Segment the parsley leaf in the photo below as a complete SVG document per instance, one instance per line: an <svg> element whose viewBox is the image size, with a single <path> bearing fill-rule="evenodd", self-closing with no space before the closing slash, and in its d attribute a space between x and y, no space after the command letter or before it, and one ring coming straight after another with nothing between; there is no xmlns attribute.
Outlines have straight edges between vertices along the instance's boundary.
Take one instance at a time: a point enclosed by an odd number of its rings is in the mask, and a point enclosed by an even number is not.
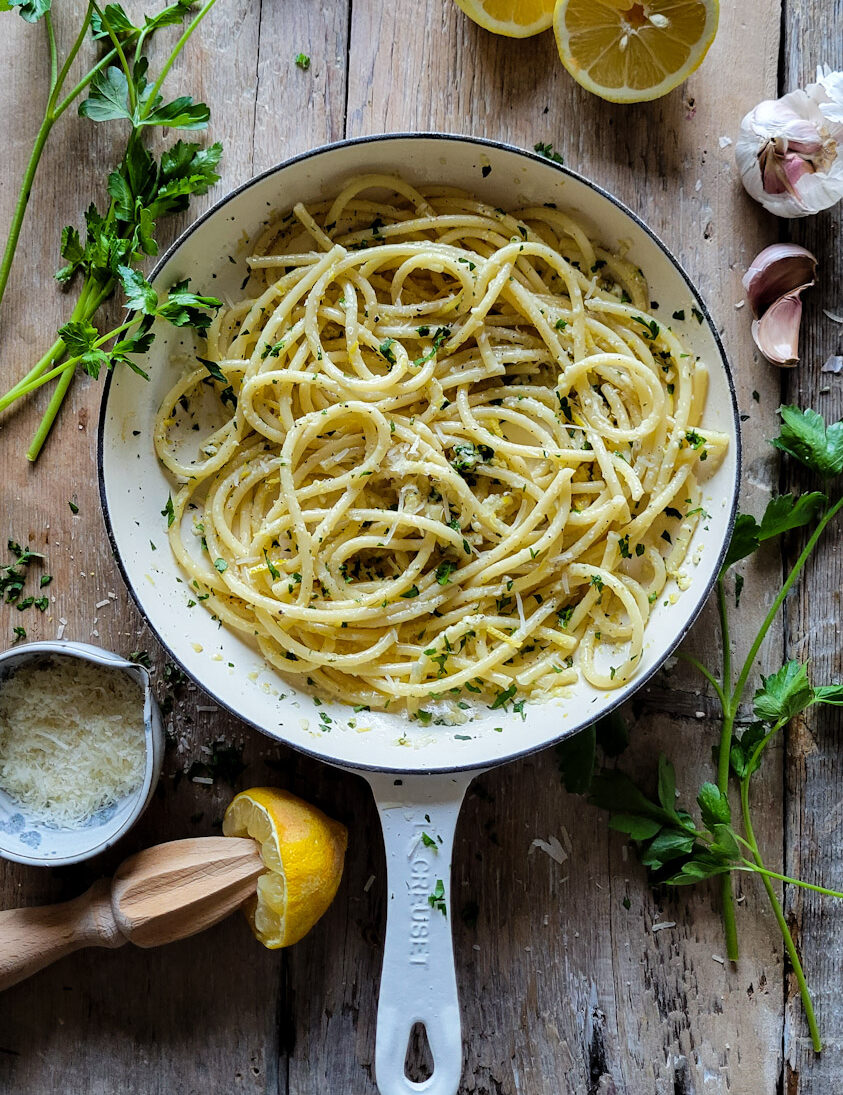
<svg viewBox="0 0 843 1095"><path fill-rule="evenodd" d="M44 16L47 12L51 10L51 0L8 0L0 10L10 10L15 7L19 8L19 13L24 20L30 23L34 23Z"/></svg>
<svg viewBox="0 0 843 1095"><path fill-rule="evenodd" d="M811 492L794 499L792 494L777 496L770 499L760 523L751 515L739 514L736 520L731 541L721 571L721 575L737 562L753 553L759 547L760 543L793 529L802 527L815 519L827 501L826 496L820 492Z"/></svg>
<svg viewBox="0 0 843 1095"><path fill-rule="evenodd" d="M827 426L822 416L811 409L801 410L794 406L781 406L778 412L782 420L780 435L771 442L775 447L791 456L823 478L839 475L843 468L843 420Z"/></svg>
<svg viewBox="0 0 843 1095"><path fill-rule="evenodd" d="M543 142L534 143L534 151L543 157L553 162L560 164L564 163L563 156L554 151L552 143Z"/></svg>
<svg viewBox="0 0 843 1095"><path fill-rule="evenodd" d="M813 691L808 678L806 665L790 659L781 669L767 677L762 677L762 687L756 691L754 698L754 711L757 718L767 722L775 722L781 719L789 720L812 703Z"/></svg>

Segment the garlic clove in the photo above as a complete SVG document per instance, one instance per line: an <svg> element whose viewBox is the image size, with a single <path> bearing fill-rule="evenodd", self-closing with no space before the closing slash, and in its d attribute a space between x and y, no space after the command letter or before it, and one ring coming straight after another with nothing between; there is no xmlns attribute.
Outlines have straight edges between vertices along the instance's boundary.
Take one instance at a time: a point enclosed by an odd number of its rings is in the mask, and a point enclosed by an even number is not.
<svg viewBox="0 0 843 1095"><path fill-rule="evenodd" d="M771 245L760 252L752 262L742 280L751 307L755 316L760 318L778 300L788 294L797 294L814 284L817 264L815 256L805 248L795 244L782 243Z"/></svg>
<svg viewBox="0 0 843 1095"><path fill-rule="evenodd" d="M783 151L784 143L779 137L768 142L758 157L763 189L768 194L790 194L796 202L801 203L801 198L797 189L797 184L803 175L813 173L815 169L810 161L794 151ZM788 141L787 148L792 147Z"/></svg>
<svg viewBox="0 0 843 1095"><path fill-rule="evenodd" d="M798 340L802 311L802 304L799 294L804 286L781 297L772 304L759 319L754 320L752 326L752 334L756 344L761 352L771 363L786 367L794 367L798 361Z"/></svg>

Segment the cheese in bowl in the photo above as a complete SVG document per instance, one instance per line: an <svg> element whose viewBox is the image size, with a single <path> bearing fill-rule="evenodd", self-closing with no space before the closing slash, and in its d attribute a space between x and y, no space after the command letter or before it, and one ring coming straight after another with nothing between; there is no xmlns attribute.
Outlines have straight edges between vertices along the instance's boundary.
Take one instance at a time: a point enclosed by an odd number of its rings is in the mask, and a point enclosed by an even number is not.
<svg viewBox="0 0 843 1095"><path fill-rule="evenodd" d="M163 744L163 730L145 670L97 648L71 643L35 643L0 654L0 854L26 862L71 862L91 855L114 842L142 813L158 775Z"/></svg>

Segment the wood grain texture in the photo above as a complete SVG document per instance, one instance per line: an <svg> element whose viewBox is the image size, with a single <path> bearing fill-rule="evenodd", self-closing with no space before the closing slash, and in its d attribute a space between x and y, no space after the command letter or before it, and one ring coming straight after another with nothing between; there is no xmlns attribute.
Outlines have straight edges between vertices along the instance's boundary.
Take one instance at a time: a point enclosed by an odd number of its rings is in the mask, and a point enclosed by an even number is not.
<svg viewBox="0 0 843 1095"><path fill-rule="evenodd" d="M841 714L834 708L815 708L791 725L787 740L787 808L784 850L787 873L838 890L843 889L843 775L840 770ZM795 931L826 1047L820 1057L813 1053L793 977L789 977L784 1044L787 1095L824 1095L839 1088L843 1074L843 1000L839 991L843 974L843 954L838 942L843 931L843 903L787 886L786 911ZM784 377L786 401L819 410L829 422L843 418L843 392L839 378L819 370L829 354L843 352L843 328L824 315L824 309L839 314L843 305L843 210L840 205L822 214L786 225L789 237L813 250L819 261L819 281L806 301L801 347L802 364ZM818 684L843 680L843 662L839 633L843 574L839 521L825 536L805 572L798 594L788 601L788 656L809 662L811 678ZM782 92L815 80L816 65L825 62L835 69L843 69L843 2L829 0L817 10L803 0L787 0ZM788 468L786 483L797 489L816 489L816 483Z"/></svg>
<svg viewBox="0 0 843 1095"><path fill-rule="evenodd" d="M324 921L289 953L265 953L238 916L202 935L158 950L78 954L4 995L0 1055L0 1091L226 1095L240 1091L278 1095L374 1095L374 1030L384 913L384 862L377 818L366 784L267 741L212 707L193 687L167 685L158 651L128 601L105 541L95 483L96 384L75 384L61 424L35 471L23 465L22 450L37 420L32 408L0 420L3 533L47 551L55 600L43 617L0 606L0 644L23 614L31 639L63 633L122 651L149 650L160 693L173 697L172 736L160 792L140 824L118 848L91 865L51 872L1 865L0 902L4 907L72 898L134 850L167 838L214 834L233 789L268 782L293 788L348 825L351 837L344 882ZM781 0L724 6L719 36L706 62L688 84L659 102L629 109L598 102L575 86L558 64L551 34L522 43L492 37L470 23L449 0L220 1L173 72L170 87L209 101L213 117L209 137L226 145L222 182L196 211L258 170L325 141L387 130L444 130L501 138L526 147L551 140L570 165L600 182L644 217L678 255L712 307L735 368L744 425L744 508L759 512L779 474L768 437L782 377L753 353L739 279L750 258L779 231L739 189L730 145L743 112L777 89ZM748 884L738 914L744 958L734 970L718 962L724 947L714 890L653 895L632 855L598 813L562 791L552 750L483 776L469 792L455 846L455 937L465 1036L465 1095L702 1095L768 1095L783 1080L781 1051L812 1095L834 1091L836 1057L810 1059L785 982L779 940L757 888ZM76 221L120 146L114 127L95 127L73 115L56 127L39 177L0 329L4 375L19 375L67 311L68 299L51 284L60 226ZM823 724L788 761L788 834L782 833L782 768L769 763L757 789L758 838L773 857L784 841L794 852L790 866L840 879L832 848L819 855L806 817L835 819L834 724ZM707 776L714 707L696 677L680 665L659 676L630 709L634 733L628 764L646 774L662 749L681 762L686 796ZM0 177L0 225L7 224L44 89L41 31L5 15L3 106L14 120ZM810 938L821 1013L832 1041L843 1041L843 1018L835 1006L837 913L826 903L806 903L794 910ZM809 74L816 50L842 22L838 0L789 0L787 53ZM753 566L733 639L743 648L767 608L779 562L772 554ZM245 770L231 783L195 784L188 773L215 739L242 745ZM815 603L802 595L792 604L791 633L808 634L809 622L834 618L830 594ZM688 642L710 664L717 663L714 618L707 611ZM809 313L806 348L828 341L816 294ZM569 856L560 866L531 843L557 835ZM829 625L812 654L835 676ZM778 630L763 653L763 667L781 661L785 636ZM306 73L293 64L300 50L312 58ZM816 232L839 231L839 220L826 218ZM193 213L162 233L169 240Z"/></svg>

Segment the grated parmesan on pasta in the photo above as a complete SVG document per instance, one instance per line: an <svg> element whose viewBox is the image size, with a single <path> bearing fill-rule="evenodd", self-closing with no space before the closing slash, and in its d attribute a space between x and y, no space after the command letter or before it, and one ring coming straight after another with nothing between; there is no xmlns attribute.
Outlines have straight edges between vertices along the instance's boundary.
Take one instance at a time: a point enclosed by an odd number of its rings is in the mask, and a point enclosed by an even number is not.
<svg viewBox="0 0 843 1095"><path fill-rule="evenodd" d="M35 818L64 827L80 827L99 811L118 802L141 784L145 767L144 699L139 685L123 672L115 672L73 657L26 664L0 683L0 789Z"/></svg>

